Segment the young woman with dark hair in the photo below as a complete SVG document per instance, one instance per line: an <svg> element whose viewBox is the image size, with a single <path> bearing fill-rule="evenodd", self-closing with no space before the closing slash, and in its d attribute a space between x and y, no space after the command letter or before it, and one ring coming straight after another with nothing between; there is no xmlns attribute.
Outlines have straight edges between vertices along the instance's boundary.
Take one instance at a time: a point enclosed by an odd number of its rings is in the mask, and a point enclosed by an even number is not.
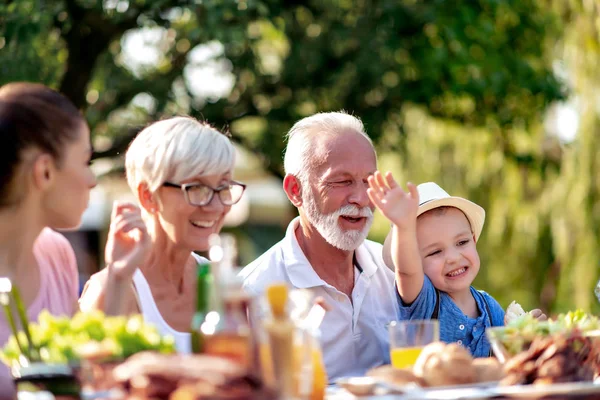
<svg viewBox="0 0 600 400"><path fill-rule="evenodd" d="M90 190L97 184L90 167L92 151L89 128L84 118L74 105L63 95L41 84L27 83L12 83L0 87L0 276L8 276L19 289L30 320L35 321L41 310L45 309L56 315L73 315L78 309L78 275L74 253L67 240L53 229L68 229L77 227L88 204ZM107 252L107 258L116 261L143 256L143 247L137 246L147 235L139 212L126 205L118 205L113 212L114 220L109 233L110 247ZM7 371L0 370L0 399L14 398L14 389ZM0 312L0 346L4 345L10 334L4 314ZM132 231L136 231L136 235L128 235Z"/></svg>

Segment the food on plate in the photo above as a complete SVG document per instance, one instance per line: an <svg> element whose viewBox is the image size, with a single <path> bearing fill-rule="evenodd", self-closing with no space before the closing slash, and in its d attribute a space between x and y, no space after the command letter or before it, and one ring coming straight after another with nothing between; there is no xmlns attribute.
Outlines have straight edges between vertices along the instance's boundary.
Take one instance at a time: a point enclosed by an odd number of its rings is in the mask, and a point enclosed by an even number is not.
<svg viewBox="0 0 600 400"><path fill-rule="evenodd" d="M473 363L473 358L467 349L456 343L444 344L432 344L425 347L422 353L417 360L414 369L415 374L422 377L428 386L443 386L473 383L477 381L477 373Z"/></svg>
<svg viewBox="0 0 600 400"><path fill-rule="evenodd" d="M493 357L474 359L468 350L456 343L434 342L424 347L412 370L406 369L397 369L390 365L377 367L367 372L367 376L398 386L403 386L413 384L423 387L432 387L491 382L497 382L505 376L503 368L499 361Z"/></svg>
<svg viewBox="0 0 600 400"><path fill-rule="evenodd" d="M244 368L230 360L213 356L203 355L166 355L153 352L143 352L135 355L114 369L113 377L118 386L129 398L144 399L202 400L207 399L215 400L226 399L230 400L241 399L263 399L268 400L276 398L273 392L269 389L256 377L248 373Z"/></svg>
<svg viewBox="0 0 600 400"><path fill-rule="evenodd" d="M424 368L427 362L431 356L441 353L446 348L447 344L443 342L439 341L430 344L424 347L421 353L417 359L413 368L413 372L418 376L424 376Z"/></svg>
<svg viewBox="0 0 600 400"><path fill-rule="evenodd" d="M420 386L425 386L425 382L409 369L399 369L395 368L391 365L383 365L369 370L366 375L373 378L398 386L402 386L410 384L416 384Z"/></svg>
<svg viewBox="0 0 600 400"><path fill-rule="evenodd" d="M505 313L505 324L506 324L526 314L526 313L520 304L513 301L508 307Z"/></svg>
<svg viewBox="0 0 600 400"><path fill-rule="evenodd" d="M477 382L492 382L499 381L504 378L505 375L502 364L494 357L488 357L486 358L477 358L473 360L473 365L475 369L477 378Z"/></svg>
<svg viewBox="0 0 600 400"><path fill-rule="evenodd" d="M582 335L579 331L573 331L567 333L535 338L527 350L520 353L508 360L504 366L507 376L501 381L501 385L534 384L549 384L567 382L592 381L594 374L593 363L596 356L593 339Z"/></svg>
<svg viewBox="0 0 600 400"><path fill-rule="evenodd" d="M596 317L586 313L581 310L571 311L565 314L560 314L557 318L544 321L540 321L535 318L531 314L527 313L513 320L503 327L495 327L486 329L486 334L492 344L495 352L499 347L509 357L528 349L532 341L538 337L544 337L559 333L564 333L576 330L584 334L591 333L600 329L600 320Z"/></svg>
<svg viewBox="0 0 600 400"><path fill-rule="evenodd" d="M145 323L140 315L129 317L114 317L106 316L101 312L78 313L73 318L53 316L44 310L38 317L38 322L30 324L31 335L34 346L39 350L40 357L42 362L52 364L63 364L75 362L83 358L91 358L97 361L121 360L140 351L151 350L166 353L175 352L174 342L171 337L164 337L159 334L155 327ZM18 363L21 353L16 339L13 334L9 339L6 345L0 354L1 360L10 365ZM24 333L20 331L21 343L26 342Z"/></svg>

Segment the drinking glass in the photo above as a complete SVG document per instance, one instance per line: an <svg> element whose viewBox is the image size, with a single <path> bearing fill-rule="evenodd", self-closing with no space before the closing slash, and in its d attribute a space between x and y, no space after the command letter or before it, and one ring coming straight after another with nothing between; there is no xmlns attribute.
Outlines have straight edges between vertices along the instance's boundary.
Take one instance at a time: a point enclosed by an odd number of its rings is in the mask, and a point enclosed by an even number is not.
<svg viewBox="0 0 600 400"><path fill-rule="evenodd" d="M427 345L434 342L439 341L439 324L437 320L413 320L409 321L394 321L390 323L388 327L390 338L390 355L392 366L398 369L409 368L414 365L423 348Z"/></svg>

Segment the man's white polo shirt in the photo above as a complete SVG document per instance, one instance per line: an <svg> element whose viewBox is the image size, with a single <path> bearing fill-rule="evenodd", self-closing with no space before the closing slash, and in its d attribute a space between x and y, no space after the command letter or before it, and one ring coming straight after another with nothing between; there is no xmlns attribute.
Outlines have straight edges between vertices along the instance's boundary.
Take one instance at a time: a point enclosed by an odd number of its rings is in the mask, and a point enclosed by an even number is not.
<svg viewBox="0 0 600 400"><path fill-rule="evenodd" d="M285 238L240 272L246 290L255 295L262 294L268 285L278 282L287 282L292 288L311 289L316 296L322 296L330 307L321 326L321 343L326 368L330 381L345 376L363 376L368 369L376 366L389 363L389 336L386 326L389 322L398 319L399 312L393 272L385 266L382 257L382 248L380 244L367 240L355 251L356 267L356 279L351 302L347 296L321 279L316 273L301 250L294 231L300 222L298 217L289 224Z"/></svg>

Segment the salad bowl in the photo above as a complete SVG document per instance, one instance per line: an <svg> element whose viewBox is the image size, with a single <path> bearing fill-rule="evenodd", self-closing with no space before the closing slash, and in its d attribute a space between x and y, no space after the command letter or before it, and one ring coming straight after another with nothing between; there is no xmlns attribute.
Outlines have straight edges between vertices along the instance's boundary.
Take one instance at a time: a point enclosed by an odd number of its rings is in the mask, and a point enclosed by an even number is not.
<svg viewBox="0 0 600 400"><path fill-rule="evenodd" d="M567 334L570 332L578 332L587 337L593 338L597 343L596 347L600 347L600 320L598 317L585 313L581 309L558 315L555 319L549 319L545 321L539 321L528 313L512 321L505 326L488 328L486 330L486 335L490 343L493 352L500 362L503 363L513 356L524 351L528 350L534 339L538 337L544 337L559 334Z"/></svg>

